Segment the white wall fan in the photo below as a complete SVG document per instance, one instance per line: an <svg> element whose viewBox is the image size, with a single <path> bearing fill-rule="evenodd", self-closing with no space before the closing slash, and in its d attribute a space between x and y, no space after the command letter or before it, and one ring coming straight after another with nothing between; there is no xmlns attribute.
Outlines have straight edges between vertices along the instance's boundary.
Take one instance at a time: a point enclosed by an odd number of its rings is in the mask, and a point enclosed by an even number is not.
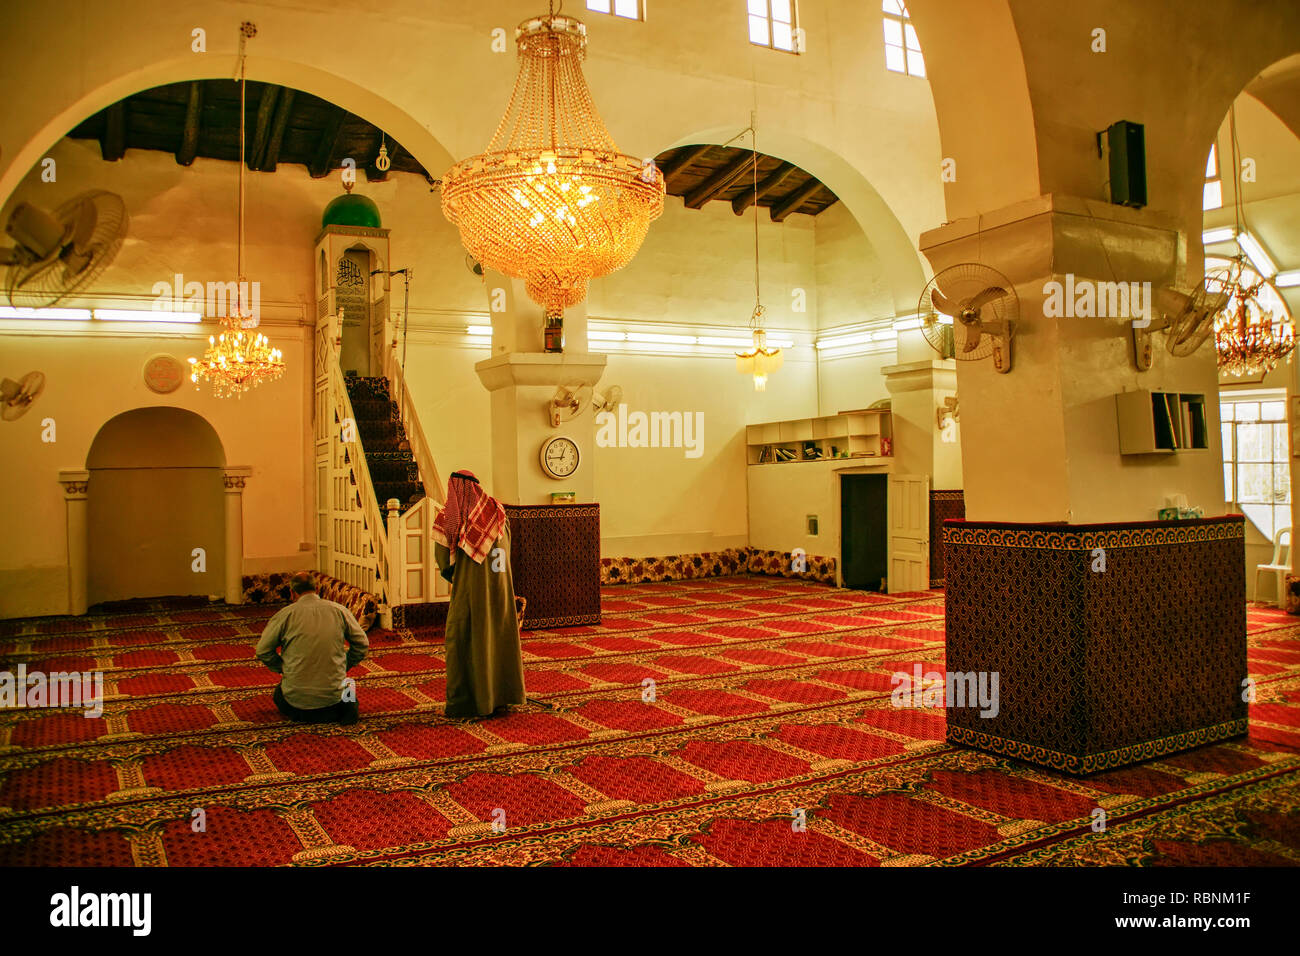
<svg viewBox="0 0 1300 956"><path fill-rule="evenodd" d="M22 308L45 308L53 306L87 286L110 264L120 249L127 230L128 218L124 202L119 195L101 190L91 190L73 197L52 212L28 202L18 203L4 229L17 245L0 251L0 265L8 266L4 281L5 290L11 306Z"/></svg>
<svg viewBox="0 0 1300 956"><path fill-rule="evenodd" d="M1145 327L1132 326L1135 365L1139 371L1150 370L1153 361L1151 338L1155 331L1164 331L1166 349L1172 356L1183 357L1193 354L1213 331L1216 318L1228 305L1231 295L1225 291L1210 291L1206 281L1222 290L1223 279L1212 274L1189 293L1172 288L1161 288L1152 297L1151 324Z"/></svg>
<svg viewBox="0 0 1300 956"><path fill-rule="evenodd" d="M928 281L917 304L922 333L931 346L943 356L969 362L992 356L995 372L1008 373L1012 365L1012 340L1019 315L1019 302L1011 281L999 271L978 263L961 263L942 270Z"/></svg>

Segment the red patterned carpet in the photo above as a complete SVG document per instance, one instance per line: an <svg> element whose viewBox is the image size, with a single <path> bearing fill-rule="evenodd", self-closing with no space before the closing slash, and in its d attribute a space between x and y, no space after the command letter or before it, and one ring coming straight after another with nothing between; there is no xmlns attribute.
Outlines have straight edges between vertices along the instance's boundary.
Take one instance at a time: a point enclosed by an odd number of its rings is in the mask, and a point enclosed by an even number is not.
<svg viewBox="0 0 1300 956"><path fill-rule="evenodd" d="M354 727L292 725L281 720L269 698L275 677L251 659L252 643L274 608L146 604L82 618L0 622L0 669L102 670L108 699L102 720L67 711L0 711L0 865L536 864L591 865L916 865L1004 864L1300 865L1300 620L1263 607L1249 610L1251 672L1259 685L1249 738L1079 780L943 743L944 711L891 707L891 673L943 669L943 594L935 592L882 596L783 579L740 577L605 588L603 625L524 635L528 694L549 704L481 722L449 722L441 716L443 656L439 633L422 629L374 633L372 656L355 671L364 719ZM1106 832L1092 832L1092 811L1106 810ZM643 700L645 678L655 681L653 703ZM802 809L806 827L791 826Z"/></svg>

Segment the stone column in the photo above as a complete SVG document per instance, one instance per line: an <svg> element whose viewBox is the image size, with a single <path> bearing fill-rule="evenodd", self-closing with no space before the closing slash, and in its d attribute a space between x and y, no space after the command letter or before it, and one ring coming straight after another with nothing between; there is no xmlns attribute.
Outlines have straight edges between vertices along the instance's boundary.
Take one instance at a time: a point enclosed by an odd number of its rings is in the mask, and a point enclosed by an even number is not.
<svg viewBox="0 0 1300 956"><path fill-rule="evenodd" d="M894 444L894 473L930 476L931 489L960 489L962 485L960 445L955 441L946 441L937 414L947 397L956 395L957 381L954 360L928 359L881 368L891 397Z"/></svg>
<svg viewBox="0 0 1300 956"><path fill-rule="evenodd" d="M543 310L524 292L524 282L488 270L486 282L493 331L492 357L476 364L475 369L491 396L493 474L489 493L507 504L549 504L552 491L575 491L579 502L594 501L594 476L592 458L595 436L594 415L590 407L557 428L550 425L548 405L559 386L596 385L604 374L606 355L587 352L587 318L585 302L564 311L564 352L543 352ZM572 439L579 448L579 469L570 479L554 481L541 470L540 451L546 439L561 435Z"/></svg>
<svg viewBox="0 0 1300 956"><path fill-rule="evenodd" d="M61 470L58 475L65 493L68 570L68 602L70 614L83 615L87 611L88 577L88 482L91 472L83 470Z"/></svg>
<svg viewBox="0 0 1300 956"><path fill-rule="evenodd" d="M1011 371L999 375L988 360L955 362L960 400L960 439L967 518L972 520L1075 523L1154 520L1166 496L1182 493L1209 516L1224 514L1220 429L1210 425L1208 448L1161 455L1120 455L1116 393L1141 389L1204 393L1211 423L1217 416L1217 370L1212 344L1187 357L1174 357L1165 350L1163 331L1153 335L1154 366L1140 373L1134 363L1131 316L1112 316L1084 315L1087 303L1076 295L1063 316L1047 304L1050 296L1091 286L1094 294L1105 283L1147 283L1152 295L1165 284L1195 287L1197 278L1185 275L1187 240L1172 221L1152 212L1060 195L1044 196L923 233L920 246L937 273L956 263L977 262L997 269L1011 281L1019 299L1019 322L1013 341Z"/></svg>
<svg viewBox="0 0 1300 956"><path fill-rule="evenodd" d="M246 481L251 474L252 468L247 466L232 466L224 469L223 476L225 491L225 601L229 604L242 604L243 548L243 529L242 496Z"/></svg>

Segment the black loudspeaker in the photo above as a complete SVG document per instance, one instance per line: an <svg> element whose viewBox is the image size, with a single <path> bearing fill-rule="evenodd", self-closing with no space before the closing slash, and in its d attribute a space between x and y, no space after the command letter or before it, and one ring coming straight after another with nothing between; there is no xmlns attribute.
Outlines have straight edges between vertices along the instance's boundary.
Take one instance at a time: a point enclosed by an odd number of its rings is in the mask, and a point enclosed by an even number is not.
<svg viewBox="0 0 1300 956"><path fill-rule="evenodd" d="M1144 125L1128 121L1120 121L1111 125L1106 131L1098 134L1099 145L1102 136L1106 137L1108 152L1110 199L1112 203L1141 208L1147 204L1147 185L1145 165L1145 148Z"/></svg>

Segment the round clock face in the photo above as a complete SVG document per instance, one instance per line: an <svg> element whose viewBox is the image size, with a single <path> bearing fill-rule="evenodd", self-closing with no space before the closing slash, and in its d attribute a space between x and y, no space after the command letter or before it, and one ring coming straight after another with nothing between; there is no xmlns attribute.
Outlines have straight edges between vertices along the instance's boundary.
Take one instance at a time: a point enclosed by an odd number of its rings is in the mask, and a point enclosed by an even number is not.
<svg viewBox="0 0 1300 956"><path fill-rule="evenodd" d="M541 464L543 469L549 476L559 479L570 477L576 472L579 464L579 448L573 440L565 437L556 437L550 439L543 444L541 452Z"/></svg>

